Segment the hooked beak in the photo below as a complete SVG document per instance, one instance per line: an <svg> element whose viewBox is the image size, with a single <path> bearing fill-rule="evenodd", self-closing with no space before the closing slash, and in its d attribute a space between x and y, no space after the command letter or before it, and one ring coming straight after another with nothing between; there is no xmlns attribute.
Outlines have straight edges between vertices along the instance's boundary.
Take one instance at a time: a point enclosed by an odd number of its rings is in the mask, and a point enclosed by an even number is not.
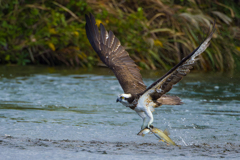
<svg viewBox="0 0 240 160"><path fill-rule="evenodd" d="M122 100L119 98L117 98L116 102L120 102Z"/></svg>

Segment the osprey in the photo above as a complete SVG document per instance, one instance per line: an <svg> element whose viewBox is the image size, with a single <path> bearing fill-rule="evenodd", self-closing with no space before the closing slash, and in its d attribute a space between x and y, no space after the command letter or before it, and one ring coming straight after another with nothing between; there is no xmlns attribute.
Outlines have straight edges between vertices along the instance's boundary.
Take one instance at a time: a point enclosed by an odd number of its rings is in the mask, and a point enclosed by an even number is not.
<svg viewBox="0 0 240 160"><path fill-rule="evenodd" d="M117 37L116 38L112 31L107 32L103 25L100 23L100 34L94 17L91 13L90 16L85 15L86 21L85 27L87 36L89 41L91 45L95 51L99 56L102 62L106 65L113 71L119 82L124 92L125 93L118 96L116 102L119 102L135 111L143 119L143 123L141 129L148 128L152 127L153 118L153 114L154 108L158 107L162 105L175 105L182 104L181 100L177 96L173 96L165 95L168 91L170 91L173 85L177 83L188 73L189 73L196 60L196 57L206 50L210 43L212 37L215 30L215 21L212 30L208 36L193 52L183 59L175 66L159 79L152 84L148 87L144 84L138 67L130 57L128 53L121 44Z"/></svg>

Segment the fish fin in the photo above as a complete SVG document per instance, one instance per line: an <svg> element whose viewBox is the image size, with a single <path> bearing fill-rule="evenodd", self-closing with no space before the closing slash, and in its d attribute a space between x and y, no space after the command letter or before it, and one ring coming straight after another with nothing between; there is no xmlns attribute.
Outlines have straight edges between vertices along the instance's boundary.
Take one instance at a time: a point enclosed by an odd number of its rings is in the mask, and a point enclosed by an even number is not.
<svg viewBox="0 0 240 160"><path fill-rule="evenodd" d="M161 142L161 141L164 142L164 141L165 140L161 139L158 141Z"/></svg>
<svg viewBox="0 0 240 160"><path fill-rule="evenodd" d="M146 136L144 135L146 134L142 134L142 137Z"/></svg>
<svg viewBox="0 0 240 160"><path fill-rule="evenodd" d="M170 135L170 133L168 129L166 129L162 132L168 136Z"/></svg>

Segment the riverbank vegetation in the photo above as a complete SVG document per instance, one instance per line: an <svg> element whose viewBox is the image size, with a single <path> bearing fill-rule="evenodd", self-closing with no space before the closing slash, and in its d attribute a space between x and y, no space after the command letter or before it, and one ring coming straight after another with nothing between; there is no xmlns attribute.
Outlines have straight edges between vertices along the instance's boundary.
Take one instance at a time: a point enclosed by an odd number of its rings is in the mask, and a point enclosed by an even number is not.
<svg viewBox="0 0 240 160"><path fill-rule="evenodd" d="M168 70L197 47L205 37L214 20L216 20L216 31L214 35L210 46L205 53L200 56L200 60L194 68L206 70L217 70L222 71L227 70L240 69L240 19L239 0L228 1L220 0L143 0L123 0L119 1L115 0L57 0L53 1L41 0L29 1L31 0L2 0L0 3L1 10L0 17L0 64L14 64L21 65L32 64L61 65L87 67L93 67L102 63L88 42L85 31L85 14L92 13L96 18L97 24L103 23L107 30L112 30L140 68L145 69L154 69L158 68Z"/></svg>

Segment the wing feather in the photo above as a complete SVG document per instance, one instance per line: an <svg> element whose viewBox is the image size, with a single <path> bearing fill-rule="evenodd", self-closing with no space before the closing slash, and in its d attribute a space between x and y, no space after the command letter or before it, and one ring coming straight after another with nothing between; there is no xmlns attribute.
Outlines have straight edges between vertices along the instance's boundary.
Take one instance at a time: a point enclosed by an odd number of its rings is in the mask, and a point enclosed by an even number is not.
<svg viewBox="0 0 240 160"><path fill-rule="evenodd" d="M168 72L166 74L156 81L145 90L141 95L144 94L148 94L153 98L151 99L156 100L158 99L166 93L172 89L173 85L177 83L185 76L190 72L190 69L192 69L194 64L197 59L195 58L205 51L208 46L209 46L210 42L211 39L215 30L215 22L214 22L211 33L208 36L193 52L186 57L182 59L182 61L174 67Z"/></svg>
<svg viewBox="0 0 240 160"><path fill-rule="evenodd" d="M135 94L142 93L146 88L145 84L143 82L142 77L140 73L140 71L137 66L131 58L130 58L128 53L121 44L117 37L116 38L112 31L107 32L105 28L101 23L100 26L100 34L99 34L95 19L91 13L89 17L88 15L85 16L86 20L86 25L85 27L87 36L89 40L89 41L93 48L99 56L102 61L113 71L119 82L125 93Z"/></svg>
<svg viewBox="0 0 240 160"><path fill-rule="evenodd" d="M108 44L107 43L108 48L111 48L113 44L115 36L114 36L113 32L110 31L109 33L109 37Z"/></svg>

